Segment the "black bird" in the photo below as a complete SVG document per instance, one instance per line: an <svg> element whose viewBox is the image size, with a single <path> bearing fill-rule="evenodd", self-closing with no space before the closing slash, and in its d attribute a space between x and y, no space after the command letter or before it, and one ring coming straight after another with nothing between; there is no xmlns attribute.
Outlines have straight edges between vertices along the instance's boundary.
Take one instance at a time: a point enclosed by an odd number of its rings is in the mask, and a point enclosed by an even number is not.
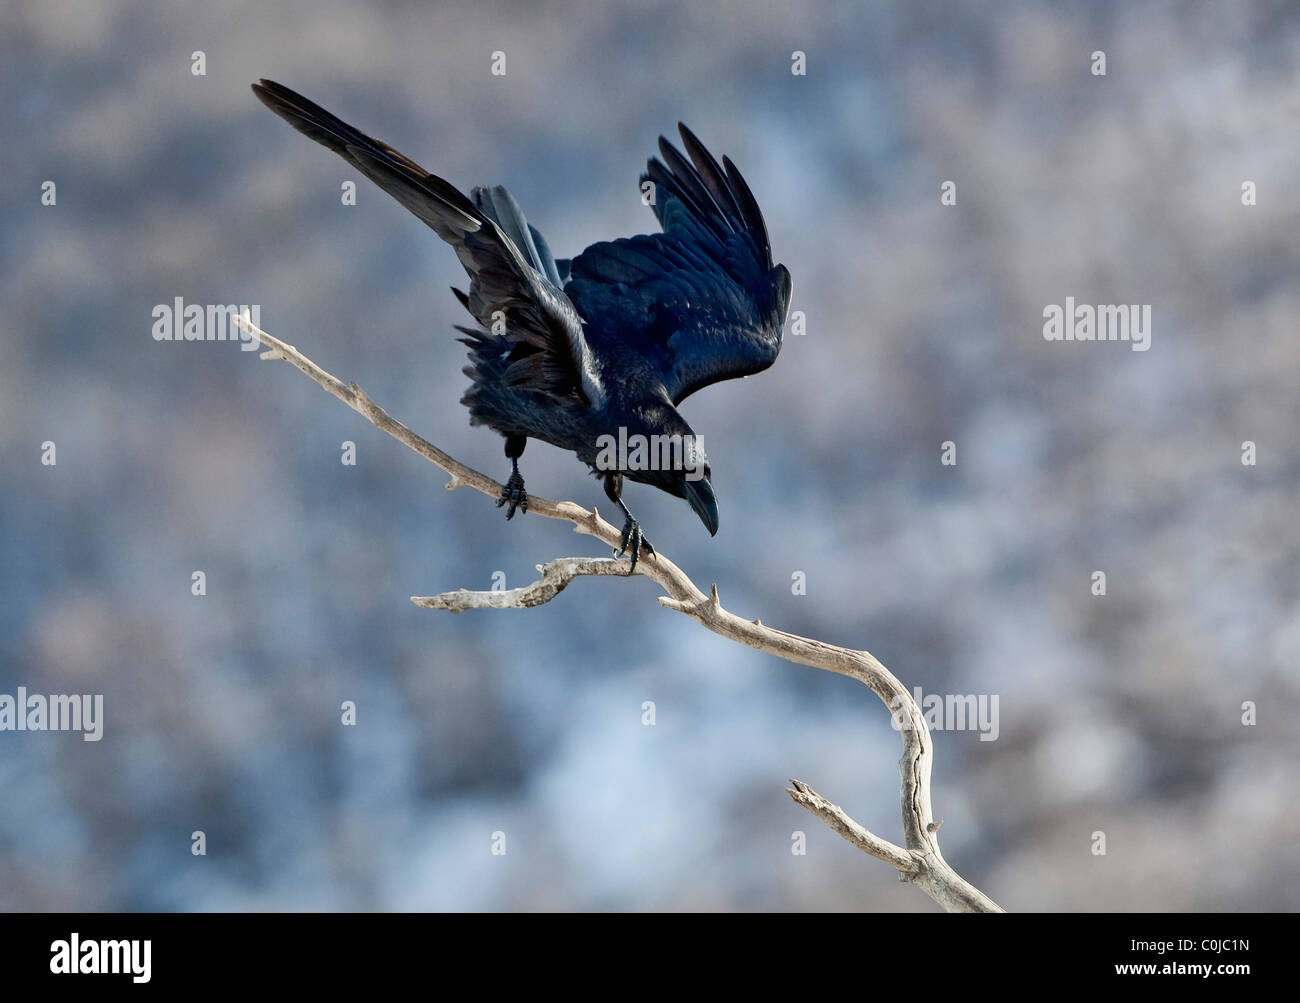
<svg viewBox="0 0 1300 1003"><path fill-rule="evenodd" d="M530 436L573 452L593 470L625 517L620 554L629 551L633 570L641 548L654 552L621 497L625 477L686 499L712 535L718 529L718 510L703 442L676 410L681 401L701 387L767 369L778 356L791 292L791 273L772 259L766 225L750 189L729 159L717 162L684 124L679 129L689 160L664 138L641 178L643 199L651 204L664 232L596 243L571 260L558 260L504 187L475 187L469 198L389 146L359 131L290 89L265 79L251 87L263 103L299 131L337 153L427 224L454 249L469 276L469 292L453 290L481 328L458 327L470 349L470 388L462 399L475 425L486 424L503 435L512 470L497 506L508 505L507 520L528 505L518 461Z"/></svg>

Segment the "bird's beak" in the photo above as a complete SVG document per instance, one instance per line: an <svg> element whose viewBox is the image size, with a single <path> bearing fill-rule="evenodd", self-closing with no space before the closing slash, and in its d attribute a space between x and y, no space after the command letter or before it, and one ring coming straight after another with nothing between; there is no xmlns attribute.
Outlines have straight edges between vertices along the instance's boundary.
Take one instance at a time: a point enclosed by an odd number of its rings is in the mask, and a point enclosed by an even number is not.
<svg viewBox="0 0 1300 1003"><path fill-rule="evenodd" d="M719 517L716 498L709 479L704 477L697 480L684 480L684 497L708 530L711 536L716 534L719 524Z"/></svg>

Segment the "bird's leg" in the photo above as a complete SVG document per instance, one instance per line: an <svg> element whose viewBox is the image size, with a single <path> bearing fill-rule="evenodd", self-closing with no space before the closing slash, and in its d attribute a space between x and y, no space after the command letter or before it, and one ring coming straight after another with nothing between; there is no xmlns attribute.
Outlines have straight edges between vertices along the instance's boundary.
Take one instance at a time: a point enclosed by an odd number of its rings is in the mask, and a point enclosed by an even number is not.
<svg viewBox="0 0 1300 1003"><path fill-rule="evenodd" d="M505 445L505 454L512 462L512 472L504 486L501 494L496 503L498 509L508 503L507 520L512 519L517 508L526 514L528 507L528 498L524 488L524 481L519 471L518 459L522 454L528 440L524 436L508 436Z"/></svg>
<svg viewBox="0 0 1300 1003"><path fill-rule="evenodd" d="M625 516L625 521L621 534L621 546L616 556L623 556L630 551L631 568L629 573L634 572L637 564L640 550L644 548L648 554L655 554L654 549L648 540L643 536L639 524L621 498L623 478L621 473L612 472L605 476L604 485L607 496L616 504Z"/></svg>

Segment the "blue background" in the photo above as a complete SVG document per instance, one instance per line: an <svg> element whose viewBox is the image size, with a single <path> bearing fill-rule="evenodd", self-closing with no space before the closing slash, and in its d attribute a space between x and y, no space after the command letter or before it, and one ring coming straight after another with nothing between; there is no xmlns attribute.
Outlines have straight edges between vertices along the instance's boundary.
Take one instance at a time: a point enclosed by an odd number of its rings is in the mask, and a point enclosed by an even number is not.
<svg viewBox="0 0 1300 1003"><path fill-rule="evenodd" d="M937 734L934 802L947 858L1008 909L1299 909L1300 601L1296 186L1300 19L1293 4L576 3L17 3L0 10L4 229L0 231L0 691L103 693L105 737L0 732L0 909L932 909L930 902L791 803L782 787L798 776L880 834L898 840L898 741L883 707L861 685L740 648L657 606L649 580L583 580L542 609L450 615L414 608L408 595L525 582L551 557L607 551L561 524L524 516L511 522L294 372L225 343L157 343L149 335L157 303L259 303L263 324L467 464L504 476L500 438L466 424L454 254L405 210L256 103L247 85L263 75L294 87L458 185L505 183L559 255L653 227L636 185L646 157L680 119L740 166L757 196L807 326L769 372L699 393L682 410L707 443L723 518L712 540L685 504L641 487L627 497L657 546L741 616L871 652L924 692L999 695L1000 738ZM1152 305L1153 347L1045 342L1041 311L1065 300ZM523 465L531 492L609 507L574 458L533 443ZM358 725L340 725L342 701L357 701ZM944 440L958 444L957 467L938 463ZM358 181L358 205L341 205L343 181ZM1107 52L1107 76L1089 73L1093 50ZM39 204L44 180L57 182L57 206ZM192 831L207 833L207 856L190 854ZM207 596L190 595L193 570L206 572ZM1258 465L1241 465L1242 441L1257 443ZM1108 595L1089 593L1096 569L1108 573ZM791 75L792 51L806 52L807 76ZM356 442L357 466L339 463L344 440Z"/></svg>

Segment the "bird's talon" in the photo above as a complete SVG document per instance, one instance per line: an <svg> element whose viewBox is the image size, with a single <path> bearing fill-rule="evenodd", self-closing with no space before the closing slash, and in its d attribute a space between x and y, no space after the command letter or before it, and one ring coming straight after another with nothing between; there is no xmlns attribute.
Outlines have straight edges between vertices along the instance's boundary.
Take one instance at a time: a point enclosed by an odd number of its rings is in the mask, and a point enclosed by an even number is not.
<svg viewBox="0 0 1300 1003"><path fill-rule="evenodd" d="M654 550L642 534L639 524L634 520L629 518L622 530L619 550L615 551L615 556L621 558L625 556L629 557L631 565L629 571L629 575L635 571L641 550L645 549L648 554L655 554Z"/></svg>
<svg viewBox="0 0 1300 1003"><path fill-rule="evenodd" d="M518 473L514 471L508 479L495 505L499 508L508 504L507 521L512 519L517 509L526 513L528 509L528 498L524 486L524 481Z"/></svg>

